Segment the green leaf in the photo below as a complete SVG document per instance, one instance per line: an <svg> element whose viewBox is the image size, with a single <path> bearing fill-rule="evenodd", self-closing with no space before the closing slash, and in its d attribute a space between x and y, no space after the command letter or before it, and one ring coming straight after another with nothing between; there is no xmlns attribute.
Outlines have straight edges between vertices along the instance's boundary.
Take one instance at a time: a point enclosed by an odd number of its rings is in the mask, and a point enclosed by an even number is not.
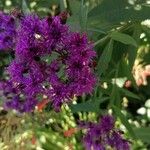
<svg viewBox="0 0 150 150"><path fill-rule="evenodd" d="M58 53L54 52L53 51L49 57L49 55L42 57L42 60L49 64L53 61L57 59L59 55Z"/></svg>
<svg viewBox="0 0 150 150"><path fill-rule="evenodd" d="M131 45L128 49L128 53L129 67L130 73L132 71L133 67L137 54L138 49L135 47L134 47ZM134 29L133 35L132 35L134 39L135 39L137 43L141 43L140 42L141 39L139 38L142 32L141 29L141 25L139 24L135 24Z"/></svg>
<svg viewBox="0 0 150 150"><path fill-rule="evenodd" d="M70 105L71 110L73 113L78 112L97 112L98 110L97 106L92 102L90 101L91 102L87 101L89 102L80 103L75 105Z"/></svg>
<svg viewBox="0 0 150 150"><path fill-rule="evenodd" d="M121 92L123 92L125 96L131 97L132 98L139 99L140 101L140 97L137 95L123 88L119 88Z"/></svg>
<svg viewBox="0 0 150 150"><path fill-rule="evenodd" d="M123 58L121 61L119 69L119 73L121 73L118 75L127 77L127 79L131 81L135 89L137 88L137 86L135 80L131 71L130 72L130 68L128 62Z"/></svg>
<svg viewBox="0 0 150 150"><path fill-rule="evenodd" d="M117 32L112 32L112 34L110 36L112 39L120 42L124 44L136 46L134 47L137 47L137 44L135 40L130 36L126 34Z"/></svg>
<svg viewBox="0 0 150 150"><path fill-rule="evenodd" d="M88 31L90 31L98 33L106 34L106 32L102 30L94 28L87 28Z"/></svg>
<svg viewBox="0 0 150 150"><path fill-rule="evenodd" d="M106 30L114 28L116 25L116 28L119 24L120 26L120 22L137 21L139 22L150 18L149 11L150 13L150 7L146 6L142 6L142 3L141 5L141 9L138 10L133 8L135 7L131 5L130 6L127 0L103 0L99 5L91 10L88 15L88 26L93 27L99 27L100 29L104 29ZM143 2L144 4L144 1Z"/></svg>
<svg viewBox="0 0 150 150"><path fill-rule="evenodd" d="M121 105L121 98L119 90L119 87L117 85L117 80L116 80L118 76L118 69L120 65L120 64L119 62L116 66L115 75L112 86L112 90L110 96L110 106L113 106L114 105L119 107L120 109Z"/></svg>
<svg viewBox="0 0 150 150"><path fill-rule="evenodd" d="M105 101L106 100L108 100L108 97L103 97L105 98L101 98L96 100L89 101L82 103L76 104L72 104L71 103L70 108L73 113L78 112L99 112L99 105Z"/></svg>
<svg viewBox="0 0 150 150"><path fill-rule="evenodd" d="M79 20L82 31L85 31L87 28L87 18L88 10L88 6L84 4L84 0L81 0L80 7Z"/></svg>
<svg viewBox="0 0 150 150"><path fill-rule="evenodd" d="M28 7L26 0L22 0L22 10L24 14L29 14L30 13L30 9Z"/></svg>
<svg viewBox="0 0 150 150"><path fill-rule="evenodd" d="M110 40L110 41L105 48L102 54L98 63L98 73L100 77L103 73L105 73L105 72L108 67L109 63L111 59L113 48L113 40Z"/></svg>
<svg viewBox="0 0 150 150"><path fill-rule="evenodd" d="M86 31L87 29L87 19L88 11L88 7L89 6L85 5L84 0L81 0L81 2L76 0L69 0L69 4L71 12L71 16L68 18L67 23L71 28L72 31Z"/></svg>
<svg viewBox="0 0 150 150"><path fill-rule="evenodd" d="M80 14L80 2L76 0L69 0L70 9L71 13L71 16L67 19L67 23L70 27L72 31L79 31L81 29L80 26L80 22L79 18Z"/></svg>
<svg viewBox="0 0 150 150"><path fill-rule="evenodd" d="M114 84L112 88L112 91L110 97L110 106L114 105L120 107L121 105L121 99L118 86L115 84Z"/></svg>
<svg viewBox="0 0 150 150"><path fill-rule="evenodd" d="M132 138L136 139L136 136L133 129L132 128L130 124L125 116L118 107L114 106L111 107L113 107L113 111L114 111L117 117L119 117L119 118L128 131L129 133L132 137Z"/></svg>
<svg viewBox="0 0 150 150"><path fill-rule="evenodd" d="M64 0L59 0L60 6L60 10L63 11L67 8L66 1Z"/></svg>
<svg viewBox="0 0 150 150"><path fill-rule="evenodd" d="M150 143L150 127L142 127L140 128L136 128L135 127L134 132L138 138L144 142L149 143Z"/></svg>

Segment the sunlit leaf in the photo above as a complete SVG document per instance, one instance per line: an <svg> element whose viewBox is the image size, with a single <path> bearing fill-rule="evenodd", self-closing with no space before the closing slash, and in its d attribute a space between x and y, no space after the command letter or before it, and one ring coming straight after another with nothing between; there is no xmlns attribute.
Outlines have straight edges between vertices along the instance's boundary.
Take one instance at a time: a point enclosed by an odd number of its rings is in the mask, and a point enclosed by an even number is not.
<svg viewBox="0 0 150 150"><path fill-rule="evenodd" d="M132 45L136 47L137 45L136 41L130 36L126 34L117 32L111 32L113 33L109 36L114 40L115 40L128 45Z"/></svg>

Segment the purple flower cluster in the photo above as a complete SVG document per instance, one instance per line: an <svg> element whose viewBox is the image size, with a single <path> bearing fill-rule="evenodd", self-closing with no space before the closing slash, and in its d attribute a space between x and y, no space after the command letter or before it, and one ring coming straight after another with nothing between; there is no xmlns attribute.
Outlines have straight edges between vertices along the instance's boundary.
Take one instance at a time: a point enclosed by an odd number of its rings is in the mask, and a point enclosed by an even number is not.
<svg viewBox="0 0 150 150"><path fill-rule="evenodd" d="M130 149L129 142L122 137L122 132L117 130L114 126L115 126L115 121L113 117L108 115L107 116L103 116L100 121L101 122L96 123L86 122L87 123L81 122L80 123L80 127L83 128L87 129L87 132L83 139L83 140L86 150L105 150L109 147L110 147L116 150L128 150Z"/></svg>
<svg viewBox="0 0 150 150"><path fill-rule="evenodd" d="M64 102L68 102L75 96L79 96L85 93L91 93L95 84L96 80L92 70L92 60L95 54L92 43L88 41L86 34L81 34L69 31L69 27L61 21L61 17L57 16L53 17L48 17L41 19L36 15L33 14L22 17L16 30L15 56L15 58L8 68L8 72L10 76L9 87L13 87L9 89L11 94L15 96L5 104L9 107L14 108L20 111L29 111L33 110L38 100L39 95L43 96L43 95L47 96L53 107L57 111L59 111L61 106Z"/></svg>
<svg viewBox="0 0 150 150"><path fill-rule="evenodd" d="M28 112L32 110L33 108L37 103L37 102L32 96L32 99L28 97L25 97L24 93L23 95L22 87L19 85L11 83L13 82L7 81L1 81L0 84L0 95L3 100L7 102L6 103L4 107L9 108L7 107L12 108L18 110L20 112Z"/></svg>
<svg viewBox="0 0 150 150"><path fill-rule="evenodd" d="M13 48L15 43L15 41L16 29L15 21L13 17L2 12L0 12L0 50L4 50L4 49L8 50Z"/></svg>

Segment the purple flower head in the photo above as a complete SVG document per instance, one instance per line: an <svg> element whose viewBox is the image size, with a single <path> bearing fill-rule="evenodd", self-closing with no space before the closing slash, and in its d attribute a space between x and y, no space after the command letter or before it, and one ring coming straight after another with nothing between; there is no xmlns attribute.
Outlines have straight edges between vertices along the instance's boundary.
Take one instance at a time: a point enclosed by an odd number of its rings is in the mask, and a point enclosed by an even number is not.
<svg viewBox="0 0 150 150"><path fill-rule="evenodd" d="M21 85L7 81L1 81L0 88L0 96L2 96L5 101L5 105L4 106L6 109L10 108L18 110L20 112L28 112L32 111L37 103L37 99L36 101L35 97L26 96L22 89L23 89L22 85Z"/></svg>
<svg viewBox="0 0 150 150"><path fill-rule="evenodd" d="M60 111L60 108L63 103L67 102L71 99L70 94L69 87L68 89L67 85L64 84L58 81L59 82L56 82L52 85L48 91L48 95L50 99L52 102L52 104L54 108L56 111Z"/></svg>
<svg viewBox="0 0 150 150"><path fill-rule="evenodd" d="M65 25L61 23L60 17L58 16L54 17L51 17L50 19L50 17L45 19L44 21L46 21L47 25L47 30L45 30L45 35L46 33L48 37L54 41L52 42L61 42L61 41L68 33L68 26Z"/></svg>
<svg viewBox="0 0 150 150"><path fill-rule="evenodd" d="M86 34L80 35L80 33L73 33L71 36L71 38L72 48L77 49L75 50L87 47L88 41Z"/></svg>
<svg viewBox="0 0 150 150"><path fill-rule="evenodd" d="M0 49L2 50L6 49L7 50L13 49L15 42L16 28L15 21L13 17L2 12L0 12Z"/></svg>
<svg viewBox="0 0 150 150"><path fill-rule="evenodd" d="M45 50L44 46L43 39L44 38L43 33L42 21L37 17L39 16L33 15L27 15L29 16L25 16L22 20L17 31L17 35L16 52L16 57L21 61L25 61L23 60L28 59L28 61L30 61L35 58L44 53L45 53L46 48Z"/></svg>
<svg viewBox="0 0 150 150"><path fill-rule="evenodd" d="M50 39L57 40L55 42L59 41L61 39L67 35L68 31L68 27L67 26L62 24L60 18L56 16L57 17L54 17L49 29L49 33L48 31L50 37L52 38Z"/></svg>
<svg viewBox="0 0 150 150"><path fill-rule="evenodd" d="M23 73L24 74L25 73L27 69L25 68L24 64L17 62L14 60L14 62L13 60L8 68L8 71L10 75L12 80L13 80L13 82L21 83L24 79Z"/></svg>
<svg viewBox="0 0 150 150"><path fill-rule="evenodd" d="M128 150L130 149L129 142L123 138L119 131L114 127L115 121L113 117L109 115L105 116L103 116L100 120L100 122L96 123L85 123L87 122L83 123L82 121L81 125L79 124L81 128L83 128L87 129L87 133L85 135L83 139L83 143L84 143L86 149L89 150L93 150L91 149L98 150L106 150L106 149L108 146L115 149L116 150Z"/></svg>
<svg viewBox="0 0 150 150"><path fill-rule="evenodd" d="M18 95L23 94L25 99L22 103L18 103L23 105L19 110L23 110L24 104L26 108L29 103L29 100L33 99L37 99L38 95L46 95L51 103L53 107L56 111L60 110L62 104L67 103L71 101L72 97L76 96L80 96L85 93L86 94L90 94L95 86L96 80L91 66L92 60L95 56L95 53L93 49L93 45L89 42L86 34L80 35L82 34L71 32L69 31L69 27L62 22L60 17L58 16L41 19L36 15L31 14L21 18L21 20L18 25L15 52L15 58L12 62L8 68L8 70L10 77L10 81L14 84L21 86L19 93L15 93ZM13 106L17 110L16 105L8 105L12 108ZM13 101L19 102L18 98Z"/></svg>
<svg viewBox="0 0 150 150"><path fill-rule="evenodd" d="M120 133L116 131L115 130L109 138L108 139L108 143L112 146L110 147L115 147L116 149L117 150L121 150L119 149L125 150L129 150L130 149L129 144L129 142L127 140L123 139Z"/></svg>
<svg viewBox="0 0 150 150"><path fill-rule="evenodd" d="M37 104L37 100L29 98L26 98L23 100L20 99L19 96L15 96L17 97L12 97L14 98L10 101L7 101L6 103L6 107L18 110L20 112L29 112L33 110L34 110L35 105Z"/></svg>
<svg viewBox="0 0 150 150"><path fill-rule="evenodd" d="M101 127L102 131L107 133L108 132L109 132L114 128L115 122L114 118L112 116L106 115L108 116L103 116L101 119Z"/></svg>

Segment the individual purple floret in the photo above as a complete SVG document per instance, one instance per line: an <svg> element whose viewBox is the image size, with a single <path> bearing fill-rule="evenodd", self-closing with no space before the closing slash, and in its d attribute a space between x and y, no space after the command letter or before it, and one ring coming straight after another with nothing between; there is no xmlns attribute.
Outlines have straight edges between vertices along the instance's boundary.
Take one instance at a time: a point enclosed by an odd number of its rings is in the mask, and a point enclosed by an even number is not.
<svg viewBox="0 0 150 150"><path fill-rule="evenodd" d="M35 105L37 104L37 100L36 100L32 98L33 99L29 98L25 98L24 100L21 100L19 96L15 96L17 97L12 97L14 98L10 101L6 102L6 107L18 110L20 112L29 112L33 110L34 110Z"/></svg>
<svg viewBox="0 0 150 150"><path fill-rule="evenodd" d="M95 78L91 64L96 54L93 49L93 44L87 40L87 34L82 34L76 33L69 31L69 27L61 21L61 17L57 16L53 17L48 17L41 19L35 14L31 14L22 17L18 24L16 36L15 51L15 59L11 63L7 70L10 76L10 81L13 85L17 85L22 88L18 91L23 93L24 102L19 103L18 97L12 98L12 103L9 102L7 106L13 107L17 110L17 105L19 111L28 110L36 104L35 101L39 95L43 95L47 96L54 109L57 111L59 111L63 103L69 103L74 96L80 96L83 94L91 94L92 91L96 82L96 78ZM22 105L21 110L17 104ZM29 107L27 106L29 103Z"/></svg>
<svg viewBox="0 0 150 150"><path fill-rule="evenodd" d="M115 126L115 121L113 117L109 115L105 115L107 116L103 116L99 122L97 123L80 122L80 127L84 129L87 129L87 133L85 135L83 139L84 145L86 149L87 150L107 150L108 147L110 147L114 149L115 150L130 150L129 142L123 138L121 132L116 129Z"/></svg>
<svg viewBox="0 0 150 150"><path fill-rule="evenodd" d="M60 44L68 34L69 29L67 25L62 24L59 16L54 16L56 17L48 17L42 20L44 26L44 30L45 38L47 46L48 47L52 48L54 50L55 47L60 45Z"/></svg>
<svg viewBox="0 0 150 150"><path fill-rule="evenodd" d="M13 49L13 48L15 44L16 28L15 22L14 18L10 15L6 14L2 12L0 12L0 50L8 50Z"/></svg>

